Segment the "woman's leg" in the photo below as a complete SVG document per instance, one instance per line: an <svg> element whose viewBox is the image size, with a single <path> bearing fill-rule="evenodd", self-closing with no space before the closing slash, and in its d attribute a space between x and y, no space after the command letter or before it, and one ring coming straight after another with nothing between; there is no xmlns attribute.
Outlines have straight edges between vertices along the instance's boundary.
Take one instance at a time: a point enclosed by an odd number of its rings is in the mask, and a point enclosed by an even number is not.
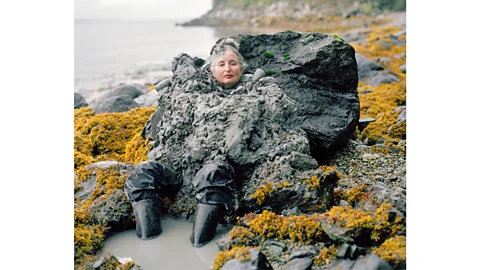
<svg viewBox="0 0 480 270"><path fill-rule="evenodd" d="M234 211L237 207L237 201L234 183L234 168L226 162L216 160L206 163L196 175L193 181L196 193L197 205L197 209L193 227L193 231L191 237L191 242L194 247L201 247L213 239L215 235L217 224L225 217L225 211Z"/></svg>

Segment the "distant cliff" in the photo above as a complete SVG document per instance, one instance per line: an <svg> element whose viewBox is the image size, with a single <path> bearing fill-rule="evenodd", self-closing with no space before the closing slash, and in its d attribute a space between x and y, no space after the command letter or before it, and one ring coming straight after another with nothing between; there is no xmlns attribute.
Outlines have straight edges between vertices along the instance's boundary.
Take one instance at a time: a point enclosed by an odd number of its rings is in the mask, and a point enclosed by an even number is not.
<svg viewBox="0 0 480 270"><path fill-rule="evenodd" d="M256 27L260 26L271 25L273 21L292 21L299 20L318 19L324 16L342 16L347 17L357 15L365 15L369 16L392 11L401 11L406 9L406 0L397 0L393 1L385 0L213 0L213 8L201 17L182 24L185 26L195 26L199 25L210 26L251 26Z"/></svg>

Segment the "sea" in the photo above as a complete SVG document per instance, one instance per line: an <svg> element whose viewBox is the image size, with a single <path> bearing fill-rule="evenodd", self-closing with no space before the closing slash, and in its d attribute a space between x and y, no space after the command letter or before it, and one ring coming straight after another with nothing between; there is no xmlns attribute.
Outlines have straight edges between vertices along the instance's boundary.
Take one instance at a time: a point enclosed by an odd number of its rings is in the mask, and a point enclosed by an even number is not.
<svg viewBox="0 0 480 270"><path fill-rule="evenodd" d="M173 58L183 52L195 57L207 58L211 48L219 38L236 33L235 29L216 28L199 26L195 27L184 27L177 24L187 21L185 19L153 20L133 20L77 19L74 23L74 91L80 94L90 103L103 92L125 84L137 83L142 84L153 84L172 75L171 66Z"/></svg>

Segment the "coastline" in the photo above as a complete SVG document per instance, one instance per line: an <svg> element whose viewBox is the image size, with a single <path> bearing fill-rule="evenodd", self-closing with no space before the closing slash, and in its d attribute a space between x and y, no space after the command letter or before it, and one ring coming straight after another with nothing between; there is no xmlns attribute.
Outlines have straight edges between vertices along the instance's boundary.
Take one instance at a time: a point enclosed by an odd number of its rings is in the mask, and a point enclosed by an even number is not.
<svg viewBox="0 0 480 270"><path fill-rule="evenodd" d="M367 186L379 189L383 191L388 190L392 192L393 196L406 196L406 161L405 156L406 142L406 119L402 122L397 122L401 114L405 111L406 71L401 71L401 65L405 65L406 59L400 55L405 54L405 47L406 33L400 34L405 28L405 12L385 14L370 20L383 23L360 24L357 28L344 29L340 23L337 33L355 48L356 52L361 53L373 62L382 63L382 67L395 72L400 82L384 83L374 86L359 81L358 89L361 105L360 109L361 117L372 117L378 120L359 132L344 151L340 152L327 163L323 165L333 168L342 176L339 182L339 190L346 192L345 194L339 192L336 199L338 204L355 206L366 193L371 194L372 190L367 190ZM288 30L312 32L308 29L317 29L323 25L307 25L303 24L283 25L279 23L271 23L268 28L244 29L244 31L254 31L260 33L268 31L272 33ZM405 253L405 238L390 238L398 242L398 250L394 250L398 256L392 259L388 255L388 247L379 248L379 254L386 250L382 258L389 261L397 269L401 269L406 260ZM278 258L268 256L269 260L277 266L285 262ZM333 253L328 253L321 263L329 262ZM288 251L298 244L294 242L288 245ZM398 130L390 131L397 124ZM219 252L218 258L226 254Z"/></svg>

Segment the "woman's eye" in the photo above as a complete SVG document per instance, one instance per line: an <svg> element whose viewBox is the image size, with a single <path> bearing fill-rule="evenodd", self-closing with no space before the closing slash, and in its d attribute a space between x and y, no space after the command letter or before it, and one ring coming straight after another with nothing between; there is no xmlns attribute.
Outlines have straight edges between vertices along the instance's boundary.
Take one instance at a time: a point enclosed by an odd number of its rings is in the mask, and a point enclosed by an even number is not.
<svg viewBox="0 0 480 270"><path fill-rule="evenodd" d="M237 65L237 63L232 61L231 63L230 61L230 65L234 65L233 66Z"/></svg>

